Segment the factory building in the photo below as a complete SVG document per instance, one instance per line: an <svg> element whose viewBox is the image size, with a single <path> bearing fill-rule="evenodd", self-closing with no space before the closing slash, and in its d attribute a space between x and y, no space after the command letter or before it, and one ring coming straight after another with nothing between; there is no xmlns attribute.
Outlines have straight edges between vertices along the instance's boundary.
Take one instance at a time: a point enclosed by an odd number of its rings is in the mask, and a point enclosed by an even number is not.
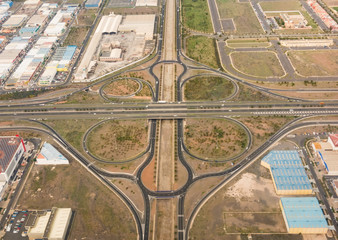
<svg viewBox="0 0 338 240"><path fill-rule="evenodd" d="M22 38L28 38L28 39L37 34L38 31L40 27L38 26L34 26L36 27L24 27L20 29L19 34Z"/></svg>
<svg viewBox="0 0 338 240"><path fill-rule="evenodd" d="M327 141L314 142L312 143L312 147L315 152L317 157L320 159L324 166L326 170L328 175L338 175L338 134L333 134L329 136Z"/></svg>
<svg viewBox="0 0 338 240"><path fill-rule="evenodd" d="M282 197L280 200L280 204L288 232L296 234L300 233L305 234L326 234L328 230L328 225L326 221L322 210L320 207L318 200L314 197Z"/></svg>
<svg viewBox="0 0 338 240"><path fill-rule="evenodd" d="M68 165L69 163L68 159L66 158L50 144L46 142L43 145L41 150L39 154L36 159L36 164L39 165L64 165L64 164Z"/></svg>
<svg viewBox="0 0 338 240"><path fill-rule="evenodd" d="M159 1L156 0L137 0L135 5L138 6L157 6L157 2Z"/></svg>
<svg viewBox="0 0 338 240"><path fill-rule="evenodd" d="M312 194L312 188L300 158L297 151L272 151L264 157L261 162L261 165L269 169L272 176L273 181L275 189L277 194L282 195L303 195Z"/></svg>
<svg viewBox="0 0 338 240"><path fill-rule="evenodd" d="M9 180L21 157L25 151L25 147L22 138L21 138L17 136L13 136L11 137L0 137L0 182L6 182Z"/></svg>
<svg viewBox="0 0 338 240"><path fill-rule="evenodd" d="M22 27L22 26L27 18L27 15L23 14L21 15L11 15L7 21L1 26L4 28L18 28Z"/></svg>
<svg viewBox="0 0 338 240"><path fill-rule="evenodd" d="M69 227L72 214L71 208L52 208L52 210L45 211L43 214L36 217L35 221L33 221L34 225L28 227L28 231L27 234L30 239L37 239L60 240L64 240L66 237L67 231Z"/></svg>
<svg viewBox="0 0 338 240"><path fill-rule="evenodd" d="M102 1L103 0L87 0L85 4L85 8L97 8L101 5Z"/></svg>
<svg viewBox="0 0 338 240"><path fill-rule="evenodd" d="M14 65L14 63L22 54L27 46L29 41L28 39L24 39L20 37L14 37L12 40L5 48L0 54L0 79L4 79L8 74Z"/></svg>
<svg viewBox="0 0 338 240"><path fill-rule="evenodd" d="M57 37L40 37L33 48L29 51L24 59L19 66L12 75L10 79L6 82L6 86L25 87L34 76L36 72L40 66L49 55L52 47L57 40Z"/></svg>
<svg viewBox="0 0 338 240"><path fill-rule="evenodd" d="M119 26L118 31L121 32L134 32L138 35L144 36L146 41L147 40L152 40L153 38L155 19L156 15L152 14L148 15L127 15L120 25Z"/></svg>

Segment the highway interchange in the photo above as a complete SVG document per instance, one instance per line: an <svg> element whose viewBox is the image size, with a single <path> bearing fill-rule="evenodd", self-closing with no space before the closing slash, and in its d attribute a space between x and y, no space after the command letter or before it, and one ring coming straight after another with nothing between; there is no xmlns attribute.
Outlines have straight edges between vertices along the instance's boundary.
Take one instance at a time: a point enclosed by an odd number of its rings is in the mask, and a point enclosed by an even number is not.
<svg viewBox="0 0 338 240"><path fill-rule="evenodd" d="M119 73L106 76L92 84L64 96L45 100L29 101L24 103L10 102L0 103L0 119L24 119L40 124L42 127L22 127L18 126L6 127L1 127L1 130L15 130L37 131L49 135L77 159L102 182L114 191L129 208L136 222L139 239L145 240L150 238L150 206L153 198L167 198L178 197L177 225L178 239L188 239L189 230L198 211L205 201L234 176L263 154L276 142L291 132L302 127L321 125L338 125L338 121L331 120L323 123L314 120L302 121L309 116L338 115L338 101L325 101L325 105L318 101L304 101L300 99L285 97L280 94L273 93L270 89L257 86L242 79L198 63L188 65L187 62L194 62L183 54L181 47L180 2L176 0L176 47L177 61L173 61L181 65L183 70L177 79L176 97L177 101L172 103L159 103L160 79L154 72L154 68L158 65L174 62L162 60L162 48L164 36L164 29L165 1L162 1L156 54L147 60L149 62L153 61L147 70L154 79L155 84L154 89L149 85L151 90L153 103L123 103L75 105L66 106L61 104L55 105L53 103L67 98L73 94L89 89L96 84L107 84L118 79L119 75L130 70L123 71ZM284 126L259 147L249 153L244 152L235 159L223 159L219 161L231 161L238 160L235 165L224 171L195 176L193 170L184 157L184 152L195 158L184 145L184 131L183 122L185 118L196 117L211 117L229 119L235 116L257 116L256 115L272 116L287 115L299 117ZM101 118L106 120L113 119L138 119L142 118L149 119L150 125L149 145L143 155L147 153L147 158L139 167L135 175L124 173L111 173L98 168L70 144L52 128L39 119L62 117L70 117L75 118ZM141 174L153 158L155 152L157 119L177 119L177 154L179 160L187 171L188 178L185 184L177 190L160 192L149 190L142 181ZM281 99L279 103L264 103L260 102L246 103L231 102L231 98L216 102L207 102L187 103L183 102L182 93L182 87L188 79L184 77L190 69L206 70L212 75L222 76L233 82L235 89L233 96L239 91L237 83L241 83ZM185 196L191 185L203 179L216 176L224 176L224 180L216 186L200 200L194 208L190 216L186 216L184 210ZM144 213L139 212L134 203L121 190L111 183L110 178L126 178L136 183L140 188L144 202ZM251 145L252 139L250 131L243 125L247 132L248 138L248 149ZM86 151L86 136L97 125L93 125L84 136L83 146ZM142 79L133 79L144 84L150 84ZM100 95L107 100L103 93L103 86L99 91ZM208 160L196 157L203 162Z"/></svg>

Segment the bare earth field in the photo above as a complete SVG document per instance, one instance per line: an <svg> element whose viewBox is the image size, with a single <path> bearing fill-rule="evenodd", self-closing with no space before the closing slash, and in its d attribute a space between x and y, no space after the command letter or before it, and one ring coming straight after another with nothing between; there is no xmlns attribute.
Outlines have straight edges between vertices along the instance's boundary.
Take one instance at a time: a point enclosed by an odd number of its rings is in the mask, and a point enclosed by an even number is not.
<svg viewBox="0 0 338 240"><path fill-rule="evenodd" d="M130 212L117 196L106 187L99 182L81 166L76 161L70 161L70 165L53 167L51 166L34 166L21 195L19 201L20 208L29 209L49 209L53 207L71 207L76 213L74 221L69 239L123 239L127 240L132 239L136 239L136 233L135 224Z"/></svg>
<svg viewBox="0 0 338 240"><path fill-rule="evenodd" d="M338 6L338 0L324 0L324 1L327 5L331 7Z"/></svg>
<svg viewBox="0 0 338 240"><path fill-rule="evenodd" d="M262 33L263 31L259 22L249 2L241 3L236 0L217 0L218 10L219 10L220 18L223 19L233 18L236 28L236 33Z"/></svg>
<svg viewBox="0 0 338 240"><path fill-rule="evenodd" d="M144 151L147 146L148 130L148 122L145 120L125 120L123 121L107 121L98 126L90 132L87 139L87 143L88 149L91 153L100 158L110 161L119 160L123 160L135 157L143 151Z"/></svg>
<svg viewBox="0 0 338 240"><path fill-rule="evenodd" d="M235 97L230 100L235 101L241 101L245 102L250 101L259 101L257 102L266 101L272 101L277 99L270 95L268 95L262 92L250 87L240 84L238 84L239 88L239 92ZM278 100L281 100L279 97Z"/></svg>
<svg viewBox="0 0 338 240"><path fill-rule="evenodd" d="M223 239L229 233L237 233L279 232L283 233L287 231L279 206L279 199L274 190L273 184L270 178L268 170L260 166L260 161L257 161L245 172L241 174L234 179L227 185L217 192L201 209L197 216L190 232L191 239L208 239L212 231L212 239ZM232 239L228 237L227 239Z"/></svg>
<svg viewBox="0 0 338 240"><path fill-rule="evenodd" d="M287 54L296 70L300 75L307 76L338 76L337 68L338 70L338 50L317 50L315 51L289 51Z"/></svg>
<svg viewBox="0 0 338 240"><path fill-rule="evenodd" d="M115 81L109 84L104 88L104 92L109 95L118 96L122 96L129 95L134 93L138 90L139 86L138 82L134 81L130 79L125 79L121 80Z"/></svg>
<svg viewBox="0 0 338 240"><path fill-rule="evenodd" d="M284 0L282 1L264 1L259 3L263 11L284 11L301 10L302 8L301 3L297 0Z"/></svg>
<svg viewBox="0 0 338 240"><path fill-rule="evenodd" d="M266 51L267 52L234 52L230 54L230 55L234 68L245 74L260 77L282 77L285 73L282 67L276 54L275 53Z"/></svg>
<svg viewBox="0 0 338 240"><path fill-rule="evenodd" d="M186 119L185 130L185 144L192 154L202 157L212 159L216 159L218 158L223 159L232 157L237 155L243 151L247 145L248 138L244 129L235 123L227 120L219 119Z"/></svg>

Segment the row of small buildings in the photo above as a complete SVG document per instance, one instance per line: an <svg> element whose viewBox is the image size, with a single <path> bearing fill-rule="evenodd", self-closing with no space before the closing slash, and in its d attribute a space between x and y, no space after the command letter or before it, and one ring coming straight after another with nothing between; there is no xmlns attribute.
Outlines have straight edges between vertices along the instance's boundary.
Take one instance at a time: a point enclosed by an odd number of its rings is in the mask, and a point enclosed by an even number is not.
<svg viewBox="0 0 338 240"><path fill-rule="evenodd" d="M5 83L5 88L27 87L29 82L36 76L38 76L39 72L53 53L57 46L59 37L65 33L68 24L77 12L78 4L64 4L60 9L57 3L44 3L40 5L37 5L37 9L34 15L29 18L27 15L13 15L3 24L3 28L9 28L16 29L22 27L18 32L19 36L14 37L4 48L0 55L0 79L5 80L10 75L9 79ZM56 71L63 71L68 68L71 60L69 56L73 57L76 47L70 46L67 50L66 56L62 59L58 60L57 65L54 60L53 65L56 65ZM48 71L47 78L52 78L56 75ZM40 37L36 35L41 34L43 35ZM45 79L42 83L46 83ZM21 26L26 23L24 27Z"/></svg>
<svg viewBox="0 0 338 240"><path fill-rule="evenodd" d="M338 31L338 25L336 21L320 6L316 0L308 0L307 3L313 10L321 19L328 28L333 31Z"/></svg>

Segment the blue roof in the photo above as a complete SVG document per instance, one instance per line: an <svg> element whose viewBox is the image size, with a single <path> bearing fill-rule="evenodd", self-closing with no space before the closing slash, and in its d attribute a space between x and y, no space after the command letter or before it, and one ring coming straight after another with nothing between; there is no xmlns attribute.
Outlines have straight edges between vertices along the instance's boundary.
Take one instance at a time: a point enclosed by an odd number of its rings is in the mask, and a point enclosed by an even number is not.
<svg viewBox="0 0 338 240"><path fill-rule="evenodd" d="M68 161L65 157L50 144L46 142L43 145L43 146L40 153L41 154L46 158L46 160L56 159L60 161Z"/></svg>
<svg viewBox="0 0 338 240"><path fill-rule="evenodd" d="M261 160L270 165L271 173L272 173L277 190L303 190L312 189L312 187L306 173L301 160L299 156L297 151L272 151Z"/></svg>
<svg viewBox="0 0 338 240"><path fill-rule="evenodd" d="M71 60L75 52L77 47L73 45L69 45L69 47L68 45L63 55L62 60Z"/></svg>
<svg viewBox="0 0 338 240"><path fill-rule="evenodd" d="M326 221L323 213L318 201L315 197L282 197L280 200L284 211L287 223L290 228L328 228L328 225Z"/></svg>
<svg viewBox="0 0 338 240"><path fill-rule="evenodd" d="M29 32L32 33L36 32L39 28L40 27L24 27L20 29L20 33L25 33Z"/></svg>

